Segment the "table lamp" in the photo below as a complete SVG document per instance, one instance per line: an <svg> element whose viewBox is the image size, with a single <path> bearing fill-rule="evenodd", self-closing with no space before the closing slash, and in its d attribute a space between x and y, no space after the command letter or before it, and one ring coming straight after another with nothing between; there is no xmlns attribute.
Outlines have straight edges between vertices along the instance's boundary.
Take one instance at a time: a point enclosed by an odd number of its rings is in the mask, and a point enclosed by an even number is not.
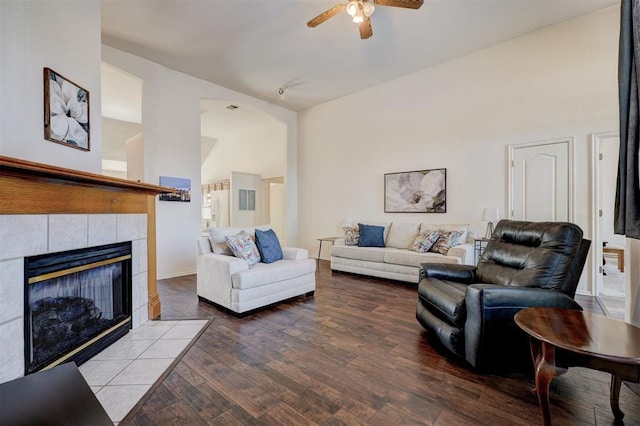
<svg viewBox="0 0 640 426"><path fill-rule="evenodd" d="M490 239L493 233L493 221L497 221L499 218L499 212L498 208L484 208L483 212L482 221L488 221L485 238Z"/></svg>

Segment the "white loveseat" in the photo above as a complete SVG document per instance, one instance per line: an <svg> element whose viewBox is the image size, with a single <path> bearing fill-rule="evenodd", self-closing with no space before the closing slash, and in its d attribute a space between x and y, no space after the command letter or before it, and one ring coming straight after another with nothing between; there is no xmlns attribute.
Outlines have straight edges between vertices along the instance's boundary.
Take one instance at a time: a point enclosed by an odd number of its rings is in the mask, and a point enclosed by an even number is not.
<svg viewBox="0 0 640 426"><path fill-rule="evenodd" d="M255 309L301 295L311 295L315 290L315 281L316 261L309 258L307 249L282 247L283 259L269 264L259 263L250 268L245 260L233 256L224 239L224 235L235 235L243 229L237 228L211 228L209 237L201 237L198 242L197 269L197 294L200 300L228 309L237 314L244 314ZM250 235L254 235L254 229L245 229Z"/></svg>
<svg viewBox="0 0 640 426"><path fill-rule="evenodd" d="M475 262L474 247L473 243L467 242L468 225L455 225L390 222L373 224L385 227L384 232L385 247L362 247L345 245L345 238L339 238L331 248L331 270L366 275L418 284L419 276L419 268L421 263L444 263L473 265ZM464 231L460 240L461 244L451 247L445 255L433 252L419 253L410 249L416 237L424 231L438 229L449 231Z"/></svg>

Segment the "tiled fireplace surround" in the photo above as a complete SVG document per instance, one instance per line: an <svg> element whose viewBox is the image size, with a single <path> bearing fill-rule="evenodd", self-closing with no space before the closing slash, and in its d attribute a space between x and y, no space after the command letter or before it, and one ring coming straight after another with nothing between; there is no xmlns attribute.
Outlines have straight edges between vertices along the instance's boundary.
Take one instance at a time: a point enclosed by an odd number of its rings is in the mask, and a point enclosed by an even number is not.
<svg viewBox="0 0 640 426"><path fill-rule="evenodd" d="M33 215L0 215L0 367L0 383L20 377L24 374L24 257L127 241L132 241L132 325L134 329L148 320L147 230L147 214L55 214L45 215L35 214Z"/></svg>
<svg viewBox="0 0 640 426"><path fill-rule="evenodd" d="M24 376L24 257L129 241L132 243L132 327L137 328L150 318L157 318L160 314L160 302L157 291L156 278L155 195L173 191L159 186L7 157L0 156L0 383Z"/></svg>

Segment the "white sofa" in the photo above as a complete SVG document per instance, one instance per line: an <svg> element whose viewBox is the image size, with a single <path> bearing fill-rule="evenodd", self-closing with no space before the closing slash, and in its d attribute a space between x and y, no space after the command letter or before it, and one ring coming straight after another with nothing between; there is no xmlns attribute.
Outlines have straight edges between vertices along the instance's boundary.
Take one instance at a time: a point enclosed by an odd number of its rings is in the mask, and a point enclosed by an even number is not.
<svg viewBox="0 0 640 426"><path fill-rule="evenodd" d="M467 242L468 225L455 225L412 223L390 222L386 223L374 223L373 225L385 226L384 235L385 247L362 247L345 245L345 238L339 238L331 248L331 270L366 275L418 284L420 263L427 263L475 264L474 246L472 242ZM457 230L462 231L461 244L451 247L446 255L432 252L420 253L410 250L411 246L417 235L426 230L441 229L447 231Z"/></svg>
<svg viewBox="0 0 640 426"><path fill-rule="evenodd" d="M198 242L197 269L197 294L200 300L225 308L237 314L245 314L255 309L301 295L311 295L315 290L315 279L316 261L309 258L307 249L282 247L283 259L269 264L259 263L250 268L245 260L233 256L224 240L224 235L235 235L243 229L237 228L211 228L209 237L201 237ZM245 229L249 234L254 235L254 229Z"/></svg>

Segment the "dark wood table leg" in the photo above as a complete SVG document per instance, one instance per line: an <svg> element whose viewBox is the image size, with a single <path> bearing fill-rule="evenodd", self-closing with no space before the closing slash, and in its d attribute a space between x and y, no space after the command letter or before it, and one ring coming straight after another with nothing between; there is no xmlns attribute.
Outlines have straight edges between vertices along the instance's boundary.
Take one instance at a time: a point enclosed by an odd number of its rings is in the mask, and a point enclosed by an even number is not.
<svg viewBox="0 0 640 426"><path fill-rule="evenodd" d="M620 421L623 419L624 415L619 406L619 398L622 380L615 372L612 376L610 392L610 403L612 412L616 421Z"/></svg>
<svg viewBox="0 0 640 426"><path fill-rule="evenodd" d="M545 342L536 341L534 344L534 339L531 339L531 343L532 357L534 358L535 376L535 388L543 419L543 424L546 426L552 425L550 412L549 389L552 379L567 372L566 368L557 367L555 363L555 347Z"/></svg>

